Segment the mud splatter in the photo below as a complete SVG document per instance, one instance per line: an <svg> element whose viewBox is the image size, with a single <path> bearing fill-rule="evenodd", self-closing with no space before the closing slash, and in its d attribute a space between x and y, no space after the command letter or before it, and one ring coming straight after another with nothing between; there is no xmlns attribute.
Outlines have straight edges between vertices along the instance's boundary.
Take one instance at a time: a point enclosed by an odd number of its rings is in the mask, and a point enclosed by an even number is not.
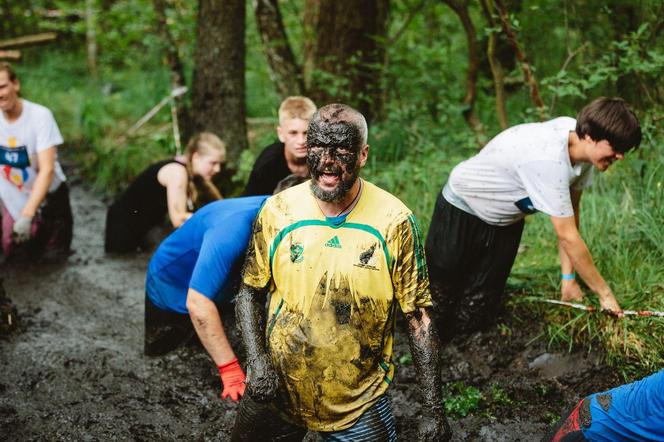
<svg viewBox="0 0 664 442"><path fill-rule="evenodd" d="M608 412L611 406L612 402L612 395L610 394L601 394L596 396L597 401L605 412Z"/></svg>

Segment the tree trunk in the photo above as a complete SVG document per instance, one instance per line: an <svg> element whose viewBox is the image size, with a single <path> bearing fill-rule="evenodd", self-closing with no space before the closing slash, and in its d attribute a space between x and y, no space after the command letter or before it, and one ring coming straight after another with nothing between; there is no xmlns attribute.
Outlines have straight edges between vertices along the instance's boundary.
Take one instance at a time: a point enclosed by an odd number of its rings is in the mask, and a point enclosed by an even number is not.
<svg viewBox="0 0 664 442"><path fill-rule="evenodd" d="M175 89L182 86L186 86L186 82L183 64L180 58L177 45L168 27L166 15L166 4L167 0L153 0L153 4L158 31L166 58L166 63L169 68L171 76L171 88ZM178 123L180 135L179 143L186 142L192 136L189 110L186 105L184 95L181 96L174 98L175 106L175 117Z"/></svg>
<svg viewBox="0 0 664 442"><path fill-rule="evenodd" d="M476 88L479 66L479 58L476 32L469 13L467 0L443 0L458 16L464 28L466 34L468 50L468 66L466 76L466 93L464 99L464 103L466 107L463 114L469 126L473 129L477 136L480 144L483 144L484 132L481 123L474 112L474 108L476 97Z"/></svg>
<svg viewBox="0 0 664 442"><path fill-rule="evenodd" d="M386 36L389 0L364 0L360 2L353 0L305 0L305 33L313 38L305 39L305 67L310 97L320 106L335 101L341 101L354 107L362 113L369 121L382 113L381 74L385 48L383 43Z"/></svg>
<svg viewBox="0 0 664 442"><path fill-rule="evenodd" d="M257 26L270 69L271 78L278 92L282 98L294 95L305 95L305 90L302 69L297 63L286 34L277 0L254 0L254 9Z"/></svg>
<svg viewBox="0 0 664 442"><path fill-rule="evenodd" d="M247 148L245 93L245 3L241 0L199 0L198 22L192 92L192 117L193 127L196 132L209 131L218 135L226 144L229 160L235 162L243 150Z"/></svg>
<svg viewBox="0 0 664 442"><path fill-rule="evenodd" d="M96 18L96 7L95 0L86 0L86 13L85 17L86 21L86 38L87 62L88 70L92 77L96 77L97 73L97 51L98 49L96 33L97 29Z"/></svg>
<svg viewBox="0 0 664 442"><path fill-rule="evenodd" d="M502 65L499 58L496 53L498 40L497 37L497 32L492 30L488 36L487 49L487 56L490 66L493 79L496 99L496 111L501 129L507 129L509 125L506 108L506 102L504 82L504 73ZM490 0L481 0L481 6L489 27L493 29L495 26L493 5Z"/></svg>
<svg viewBox="0 0 664 442"><path fill-rule="evenodd" d="M516 35L511 27L509 14L503 0L495 0L495 4L498 10L503 30L514 50L517 58L519 60L527 82L530 87L530 96L533 103L537 109L542 120L546 119L547 115L544 103L540 95L536 80L532 71L526 55L518 41Z"/></svg>

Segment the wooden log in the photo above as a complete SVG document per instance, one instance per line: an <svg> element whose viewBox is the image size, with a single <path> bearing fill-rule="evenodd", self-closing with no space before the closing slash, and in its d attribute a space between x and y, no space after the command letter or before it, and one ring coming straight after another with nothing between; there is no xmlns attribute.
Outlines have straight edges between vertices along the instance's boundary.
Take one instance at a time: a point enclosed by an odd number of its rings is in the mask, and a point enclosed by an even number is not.
<svg viewBox="0 0 664 442"><path fill-rule="evenodd" d="M0 59L11 60L15 61L20 60L21 56L21 52L18 50L0 50Z"/></svg>
<svg viewBox="0 0 664 442"><path fill-rule="evenodd" d="M13 48L23 47L51 42L57 40L57 33L53 32L44 33L31 35L2 40L0 42L0 49Z"/></svg>

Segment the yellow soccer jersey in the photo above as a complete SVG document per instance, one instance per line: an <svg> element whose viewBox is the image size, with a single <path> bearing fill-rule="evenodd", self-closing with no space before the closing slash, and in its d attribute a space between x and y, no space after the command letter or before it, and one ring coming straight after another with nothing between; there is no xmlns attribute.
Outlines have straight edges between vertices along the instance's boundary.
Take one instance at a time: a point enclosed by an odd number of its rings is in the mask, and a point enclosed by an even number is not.
<svg viewBox="0 0 664 442"><path fill-rule="evenodd" d="M364 188L356 206L341 224L333 225L321 212L307 182L280 193L267 200L256 221L243 277L245 284L257 288L269 286L271 294L266 331L271 356L287 392L286 403L291 415L314 431L337 431L350 427L386 390L393 377L392 348L397 303L404 314L431 305L426 266L419 229L410 210L394 196L365 181Z"/></svg>

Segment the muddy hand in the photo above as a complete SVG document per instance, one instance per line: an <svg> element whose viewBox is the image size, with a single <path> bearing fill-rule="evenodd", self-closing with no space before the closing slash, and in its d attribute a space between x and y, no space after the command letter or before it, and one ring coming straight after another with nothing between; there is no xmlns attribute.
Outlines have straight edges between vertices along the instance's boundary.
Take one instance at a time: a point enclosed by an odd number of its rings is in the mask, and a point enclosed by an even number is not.
<svg viewBox="0 0 664 442"><path fill-rule="evenodd" d="M247 378L246 382L249 396L256 402L260 403L264 403L269 401L275 397L278 389L278 378L275 370L267 355L251 361L247 371Z"/></svg>
<svg viewBox="0 0 664 442"><path fill-rule="evenodd" d="M607 313L613 316L622 317L623 312L612 293L608 295L600 298L600 305L602 312Z"/></svg>
<svg viewBox="0 0 664 442"><path fill-rule="evenodd" d="M421 418L418 424L417 441L450 441L452 434L451 429L445 416L441 413L437 413L433 415L426 413Z"/></svg>

